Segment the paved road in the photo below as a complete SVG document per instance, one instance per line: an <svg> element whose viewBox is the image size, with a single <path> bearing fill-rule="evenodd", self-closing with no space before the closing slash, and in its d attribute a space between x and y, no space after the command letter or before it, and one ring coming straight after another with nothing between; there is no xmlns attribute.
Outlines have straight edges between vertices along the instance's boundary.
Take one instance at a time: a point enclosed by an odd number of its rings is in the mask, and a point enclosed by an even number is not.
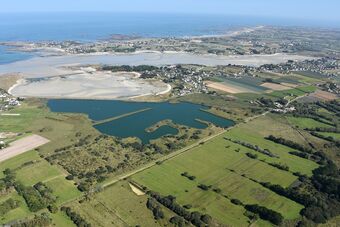
<svg viewBox="0 0 340 227"><path fill-rule="evenodd" d="M34 149L45 144L49 142L49 140L45 138L38 135L31 135L15 141L9 144L9 147L8 147L4 149L0 150L0 163L2 162L18 155Z"/></svg>

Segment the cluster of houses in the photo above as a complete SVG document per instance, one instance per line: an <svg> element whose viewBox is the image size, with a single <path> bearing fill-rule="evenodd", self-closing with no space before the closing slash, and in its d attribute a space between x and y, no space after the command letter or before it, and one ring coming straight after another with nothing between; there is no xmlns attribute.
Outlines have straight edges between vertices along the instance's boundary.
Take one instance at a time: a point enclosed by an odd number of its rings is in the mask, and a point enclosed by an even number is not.
<svg viewBox="0 0 340 227"><path fill-rule="evenodd" d="M293 106L287 107L286 105L282 105L282 104L278 102L274 102L275 109L274 107L272 110L272 112L277 113L286 113L293 112L297 109Z"/></svg>
<svg viewBox="0 0 340 227"><path fill-rule="evenodd" d="M203 80L211 76L209 73L202 71L200 67L182 67L174 65L172 66L167 66L160 69L161 70L160 75L163 80L174 85L172 91L173 95L178 96L182 96L193 93L207 93L208 90Z"/></svg>
<svg viewBox="0 0 340 227"><path fill-rule="evenodd" d="M6 111L12 107L21 105L20 101L24 100L22 99L24 98L16 98L3 91L0 91L0 112L2 111Z"/></svg>
<svg viewBox="0 0 340 227"><path fill-rule="evenodd" d="M337 59L325 57L326 58L320 58L311 60L299 61L291 61L291 60L286 63L274 65L275 64L270 64L264 65L259 68L259 70L270 71L287 74L293 71L307 71L316 73L320 75L322 75L326 78L330 78L340 76L339 72L335 73L330 71L339 70L340 68L340 63Z"/></svg>

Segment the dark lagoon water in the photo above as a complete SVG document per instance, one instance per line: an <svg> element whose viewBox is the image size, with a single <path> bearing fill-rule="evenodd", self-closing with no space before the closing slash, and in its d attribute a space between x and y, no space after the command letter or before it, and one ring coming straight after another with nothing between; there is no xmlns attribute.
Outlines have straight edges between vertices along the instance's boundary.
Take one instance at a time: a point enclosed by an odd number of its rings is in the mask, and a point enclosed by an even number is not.
<svg viewBox="0 0 340 227"><path fill-rule="evenodd" d="M148 110L124 117L118 119L94 126L98 130L102 133L122 138L131 137L138 137L143 143L147 143L151 140L167 135L176 135L178 130L169 126L163 126L150 133L146 132L146 129L154 125L160 121L169 119L173 121L174 123L199 129L203 129L208 126L204 123L200 122L199 120L210 122L221 127L229 127L235 124L233 121L214 115L205 111L209 108L202 105L182 102L174 104L166 102L160 103L129 102L119 101L96 100L48 100L48 107L54 112L81 113L87 114L89 118L95 121L99 121L144 109L150 108Z"/></svg>

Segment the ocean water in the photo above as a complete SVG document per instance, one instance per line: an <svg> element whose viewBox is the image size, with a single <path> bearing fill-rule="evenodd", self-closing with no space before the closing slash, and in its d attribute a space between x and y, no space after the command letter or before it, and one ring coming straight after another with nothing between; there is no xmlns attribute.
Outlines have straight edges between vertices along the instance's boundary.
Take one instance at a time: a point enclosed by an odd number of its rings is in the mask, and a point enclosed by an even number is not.
<svg viewBox="0 0 340 227"><path fill-rule="evenodd" d="M323 26L319 23L299 20L300 21L274 18L266 18L238 16L174 14L120 13L99 13L90 12L86 13L0 13L0 42L17 41L59 41L70 40L84 42L106 39L113 35L129 35L145 37L176 37L206 35L224 34L233 29L238 27L264 25L307 26ZM3 46L0 51L1 64L28 58L27 54L8 52ZM333 25L325 24L329 26Z"/></svg>
<svg viewBox="0 0 340 227"><path fill-rule="evenodd" d="M0 64L7 64L13 62L28 59L35 55L33 53L21 52L12 50L10 47L2 46L0 44Z"/></svg>
<svg viewBox="0 0 340 227"><path fill-rule="evenodd" d="M173 37L199 35L224 34L232 28L243 26L270 25L299 26L340 26L320 21L296 20L276 18L268 18L245 16L202 15L186 14L173 14L141 13L107 13L83 12L80 13L0 13L0 41L32 41L53 40L57 41L66 40L76 40L84 42L107 38L111 35L115 34L132 35L147 37Z"/></svg>

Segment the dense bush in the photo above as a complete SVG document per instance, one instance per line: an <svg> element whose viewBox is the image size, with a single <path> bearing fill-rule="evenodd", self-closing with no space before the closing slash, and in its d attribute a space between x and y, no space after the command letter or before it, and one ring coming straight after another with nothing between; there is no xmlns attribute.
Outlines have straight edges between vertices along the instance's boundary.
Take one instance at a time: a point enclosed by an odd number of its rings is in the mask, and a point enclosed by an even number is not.
<svg viewBox="0 0 340 227"><path fill-rule="evenodd" d="M199 226L200 227L205 225L205 221L212 219L208 217L209 217L196 211L192 212L189 211L183 207L176 203L176 199L175 197L170 195L168 196L161 196L160 194L150 191L148 193L151 197L155 199L160 203L171 210L179 216L190 222L195 226Z"/></svg>
<svg viewBox="0 0 340 227"><path fill-rule="evenodd" d="M254 204L255 205L245 205L245 209L251 212L255 213L259 215L261 219L267 220L276 225L280 225L281 224L283 220L283 216L279 213L265 207Z"/></svg>
<svg viewBox="0 0 340 227"><path fill-rule="evenodd" d="M313 154L313 150L304 146L289 140L283 139L285 138L278 138L272 135L269 136L265 138L276 143L281 144L294 149L311 154L312 152Z"/></svg>
<svg viewBox="0 0 340 227"><path fill-rule="evenodd" d="M78 214L72 211L71 208L67 207L63 207L62 206L61 211L65 212L68 217L73 221L73 223L79 227L91 227L91 224L90 224Z"/></svg>
<svg viewBox="0 0 340 227"><path fill-rule="evenodd" d="M243 146L258 152L268 156L271 157L278 157L278 156L274 154L270 151L267 149L263 149L259 147L256 145L250 144L242 141L229 139L229 138L224 137L224 139Z"/></svg>
<svg viewBox="0 0 340 227"><path fill-rule="evenodd" d="M22 185L18 184L16 187L16 191L17 190L19 194L23 196L30 211L35 212L36 212L47 207L48 206L48 202L41 196L39 192L32 187L26 187Z"/></svg>
<svg viewBox="0 0 340 227"><path fill-rule="evenodd" d="M288 171L289 171L289 167L287 165L279 163L268 163L268 164L281 170Z"/></svg>
<svg viewBox="0 0 340 227"><path fill-rule="evenodd" d="M189 180L193 180L192 181L196 179L196 177L192 175L190 175L186 172L182 173L181 176L183 176L189 179Z"/></svg>
<svg viewBox="0 0 340 227"><path fill-rule="evenodd" d="M7 199L7 200L0 204L0 216L2 216L9 212L10 211L18 207L19 207L19 201L18 201L11 199Z"/></svg>
<svg viewBox="0 0 340 227"><path fill-rule="evenodd" d="M164 217L164 214L160 206L159 206L157 201L153 198L148 198L147 203L146 205L148 209L150 209L153 213L154 217L156 220L161 219L165 218Z"/></svg>
<svg viewBox="0 0 340 227"><path fill-rule="evenodd" d="M41 215L34 215L36 216L32 219L28 219L19 221L16 221L10 224L11 227L44 227L51 226L52 222L52 221L46 213L42 213Z"/></svg>
<svg viewBox="0 0 340 227"><path fill-rule="evenodd" d="M248 153L245 154L250 158L255 159L259 158L258 157L258 155L254 154L248 152Z"/></svg>

